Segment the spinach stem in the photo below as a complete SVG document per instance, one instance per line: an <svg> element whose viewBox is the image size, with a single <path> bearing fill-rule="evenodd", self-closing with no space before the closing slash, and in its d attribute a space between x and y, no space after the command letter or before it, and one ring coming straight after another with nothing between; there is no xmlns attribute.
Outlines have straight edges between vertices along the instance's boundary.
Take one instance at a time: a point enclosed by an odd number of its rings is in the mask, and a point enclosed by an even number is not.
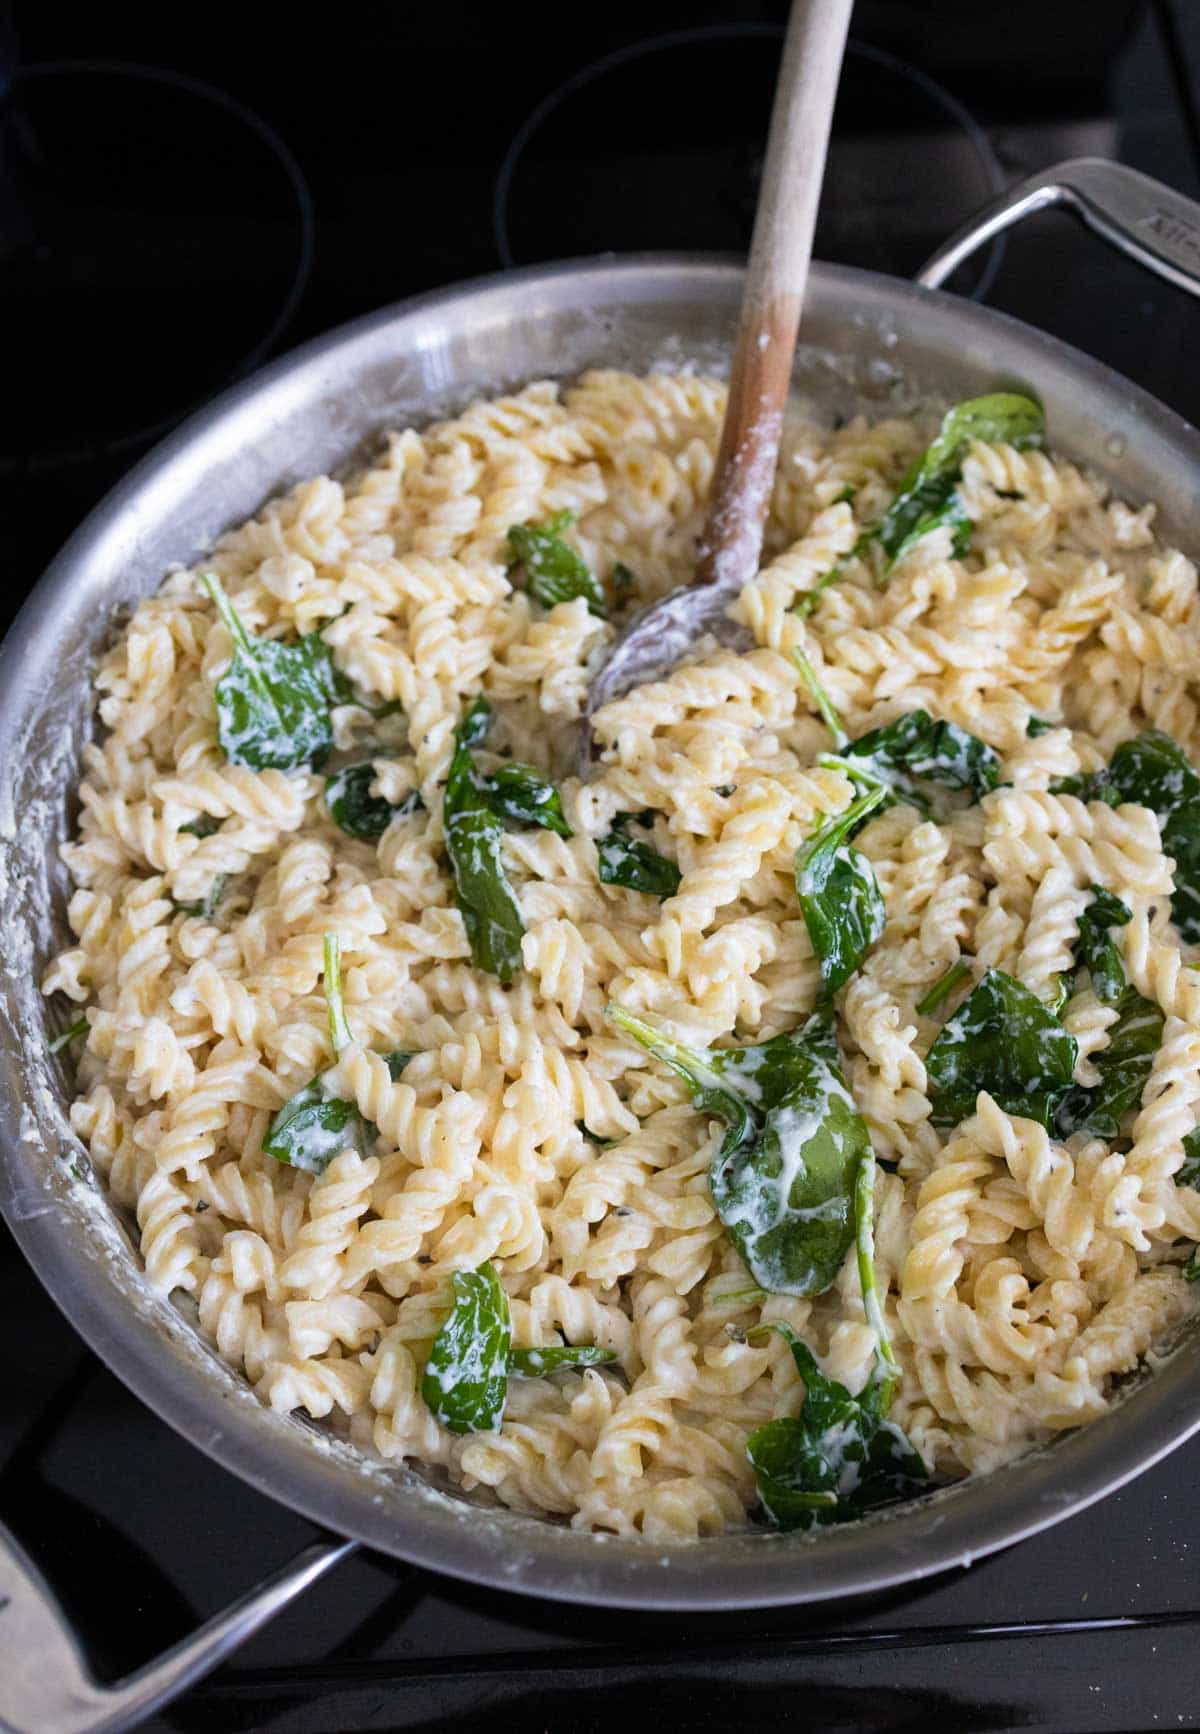
<svg viewBox="0 0 1200 1734"><path fill-rule="evenodd" d="M889 1337L876 1284L874 1262L873 1221L875 1162L873 1151L868 1149L859 1165L855 1179L855 1229L858 1268L864 1308L868 1322L875 1331L878 1359L885 1372L881 1389L881 1406L883 1414L887 1412L900 1371Z"/></svg>
<svg viewBox="0 0 1200 1734"><path fill-rule="evenodd" d="M331 1041L335 1054L340 1054L354 1039L346 1017L342 993L340 963L340 940L337 934L327 934L324 938L324 986L328 1012L328 1024Z"/></svg>
<svg viewBox="0 0 1200 1734"><path fill-rule="evenodd" d="M73 1041L87 1034L89 1029L89 1023L85 1014L71 1024L49 1043L49 1053L56 1053Z"/></svg>
<svg viewBox="0 0 1200 1734"><path fill-rule="evenodd" d="M606 1014L622 1031L631 1036L656 1058L673 1069L687 1081L694 1084L698 1081L705 1087L712 1089L725 1089L720 1080L707 1064L707 1054L703 1051L689 1048L668 1038L660 1029L614 1003L610 1003L606 1008Z"/></svg>
<svg viewBox="0 0 1200 1734"><path fill-rule="evenodd" d="M970 966L961 958L944 972L922 999L916 1003L916 1011L922 1016L930 1015L936 1008L958 985L964 978L970 975Z"/></svg>
<svg viewBox="0 0 1200 1734"><path fill-rule="evenodd" d="M798 598L791 611L802 620L812 613L825 590L840 579L842 571L841 565L835 565L819 578L810 590L802 593Z"/></svg>
<svg viewBox="0 0 1200 1734"><path fill-rule="evenodd" d="M855 799L849 806L816 831L801 847L804 865L811 861L818 849L828 843L831 836L839 846L849 831L874 810L886 797L888 792L882 784L877 783ZM835 768L843 768L839 763Z"/></svg>
<svg viewBox="0 0 1200 1734"><path fill-rule="evenodd" d="M225 592L219 579L214 574L206 573L200 576L199 582L215 605L222 620L238 648L249 656L253 654L253 642L240 616Z"/></svg>
<svg viewBox="0 0 1200 1734"><path fill-rule="evenodd" d="M817 676L807 655L797 647L791 654L813 702L834 739L835 746L840 748L848 744L849 736L837 711Z"/></svg>
<svg viewBox="0 0 1200 1734"><path fill-rule="evenodd" d="M248 675L262 694L275 704L274 697L258 665L254 641L236 609L226 594L220 581L213 573L200 574L199 582L213 602L237 649L245 660Z"/></svg>
<svg viewBox="0 0 1200 1734"><path fill-rule="evenodd" d="M769 1297L767 1291L756 1285L738 1290L731 1290L710 1296L710 1304L716 1305L738 1301L745 1301L751 1303L758 1303L765 1302Z"/></svg>

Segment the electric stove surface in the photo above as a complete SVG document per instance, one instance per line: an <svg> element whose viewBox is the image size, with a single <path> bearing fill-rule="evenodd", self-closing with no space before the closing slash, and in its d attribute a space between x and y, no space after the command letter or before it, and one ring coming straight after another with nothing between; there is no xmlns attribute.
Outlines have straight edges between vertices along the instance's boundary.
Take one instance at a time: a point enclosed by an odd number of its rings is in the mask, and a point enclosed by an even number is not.
<svg viewBox="0 0 1200 1734"><path fill-rule="evenodd" d="M404 295L509 265L601 251L660 247L746 249L785 7L658 5L521 19L454 3L418 10L364 2L338 30L282 29L272 10L86 19L46 1L0 13L0 306L29 366L9 369L0 399L0 552L5 622L69 532L127 467L196 404L300 340ZM213 1675L147 1725L160 1730L607 1729L648 1709L671 1728L1104 1731L1197 1726L1200 1710L1200 1438L1107 1501L1005 1554L879 1600L804 1610L682 1617L561 1607L463 1585L366 1553L341 1565ZM906 275L977 205L1013 180L1071 154L1113 155L1200 197L1200 8L1191 0L1009 0L858 0L818 233L818 256ZM122 1675L174 1641L312 1539L312 1526L226 1474L137 1403L84 1348L0 1229L0 1510L54 1583L102 1676ZM966 267L953 287L1067 339L1200 423L1200 372L1194 366L1200 307L1055 215L1036 219Z"/></svg>

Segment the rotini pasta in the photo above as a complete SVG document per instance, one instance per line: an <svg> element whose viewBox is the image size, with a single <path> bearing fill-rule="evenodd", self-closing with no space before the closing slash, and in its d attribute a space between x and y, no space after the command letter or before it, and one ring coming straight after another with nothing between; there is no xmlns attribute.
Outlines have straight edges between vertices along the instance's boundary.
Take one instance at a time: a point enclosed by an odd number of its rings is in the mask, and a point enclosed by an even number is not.
<svg viewBox="0 0 1200 1734"><path fill-rule="evenodd" d="M958 488L974 537L964 553L941 528L905 550L882 586L865 540L924 441L914 422L856 420L831 433L789 417L766 535L767 560L730 612L756 639L748 652L700 644L681 666L599 711L593 775L575 777L575 720L615 627L583 594L541 602L510 567L509 529L572 513L568 543L616 602L646 603L688 579L720 434L725 388L691 371L643 378L601 370L564 389L544 381L424 431L402 433L355 479L307 481L218 542L207 562L250 631L287 642L318 631L342 682L331 718L335 750L360 762L383 821L375 832L338 829L317 771L230 763L219 743L213 703L233 642L191 573L176 572L137 610L96 673L101 738L86 751L69 918L75 943L49 964L43 986L87 1010L72 1122L117 1203L135 1216L149 1282L192 1297L202 1331L276 1410L304 1410L385 1458L422 1461L510 1506L649 1540L694 1539L745 1521L757 1498L746 1434L799 1408L803 1381L773 1322L804 1337L828 1374L858 1392L869 1378L878 1340L852 1255L822 1295L763 1294L733 1250L708 1185L719 1134L677 1078L613 1031L610 999L697 1045L762 1042L799 1024L817 1000L822 968L796 897L796 849L855 793L796 674L802 650L855 737L920 706L994 748L1004 772L978 801L901 799L874 813L855 839L884 899L883 932L835 999L843 1070L876 1152L876 1282L900 1368L894 1415L937 1474L977 1471L1100 1413L1124 1374L1190 1306L1180 1249L1200 1237L1200 1190L1177 1180L1200 1109L1200 979L1169 915L1177 868L1154 810L1087 785L1119 743L1152 726L1196 750L1200 617L1195 566L1093 478L1045 452L972 443ZM982 1092L957 1125L942 1123L926 1058L955 1000L983 970L1002 970L1058 1015L1074 1041L1076 1091L1101 1088L1123 1013L1076 976L1081 918L1099 886L1129 906L1116 943L1130 987L1163 1013L1162 1037L1112 1135L1040 1124ZM478 968L457 899L443 803L462 715L481 692L496 712L479 775L520 760L556 782L563 825L510 828L496 847L524 926L511 980ZM608 1363L513 1378L501 1427L459 1438L436 1420L421 1391L426 1361L452 1302L452 1278L489 1260L500 1272L518 1350L594 1344ZM310 1174L270 1154L273 1115L313 1079L367 1131ZM628 888L603 872L605 837L635 819L674 890ZM331 1056L322 989L322 936L339 936L350 1037Z"/></svg>

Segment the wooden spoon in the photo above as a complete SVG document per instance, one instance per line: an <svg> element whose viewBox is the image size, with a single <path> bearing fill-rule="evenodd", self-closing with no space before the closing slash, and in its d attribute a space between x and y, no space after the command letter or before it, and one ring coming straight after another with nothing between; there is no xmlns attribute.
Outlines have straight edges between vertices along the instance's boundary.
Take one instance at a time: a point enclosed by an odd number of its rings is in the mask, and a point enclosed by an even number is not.
<svg viewBox="0 0 1200 1734"><path fill-rule="evenodd" d="M744 632L724 614L728 605L758 568L811 253L830 127L853 0L794 0L781 62L708 517L693 581L638 613L594 681L589 694L588 715L632 687L667 672L703 632L731 642ZM585 758L590 756L590 723L585 720Z"/></svg>

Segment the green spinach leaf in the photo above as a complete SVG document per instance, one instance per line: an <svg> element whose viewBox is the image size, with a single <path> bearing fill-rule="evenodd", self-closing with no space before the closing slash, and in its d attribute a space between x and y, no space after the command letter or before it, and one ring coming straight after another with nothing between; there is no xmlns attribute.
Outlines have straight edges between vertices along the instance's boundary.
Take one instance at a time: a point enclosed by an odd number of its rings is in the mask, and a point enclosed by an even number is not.
<svg viewBox="0 0 1200 1734"><path fill-rule="evenodd" d="M749 1048L695 1050L673 1041L651 1023L617 1006L608 1007L612 1022L688 1082L695 1106L725 1121L728 1129L712 1165L709 1184L721 1220L756 1282L767 1291L807 1295L823 1292L833 1282L853 1238L853 1189L857 1166L870 1146L866 1127L840 1073L832 1007L827 1001L798 1029Z"/></svg>
<svg viewBox="0 0 1200 1734"><path fill-rule="evenodd" d="M854 770L860 768L890 791L894 797L926 810L928 798L919 785L928 783L957 790L969 790L977 800L1000 784L1001 763L993 748L949 720L935 721L924 709L916 709L881 727L870 731L840 750L838 755Z"/></svg>
<svg viewBox="0 0 1200 1734"><path fill-rule="evenodd" d="M1123 901L1100 886L1093 884L1090 888L1092 900L1079 917L1075 957L1076 967L1088 968L1094 993L1105 1004L1116 1005L1125 991L1126 979L1121 954L1111 936L1112 928L1130 923L1132 913Z"/></svg>
<svg viewBox="0 0 1200 1734"><path fill-rule="evenodd" d="M520 964L524 923L516 896L505 874L502 858L502 823L491 802L484 780L475 765L470 748L485 737L492 715L486 701L477 699L456 731L456 745L450 766L444 798L443 821L447 851L455 883L456 902L462 916L475 966L497 976L503 983L511 980Z"/></svg>
<svg viewBox="0 0 1200 1734"><path fill-rule="evenodd" d="M1089 1056L1101 1079L1095 1087L1073 1086L1058 1107L1056 1121L1060 1137L1080 1130L1110 1140L1119 1136L1124 1115L1138 1106L1162 1036L1164 1018L1160 1008L1128 986L1117 1003L1118 1021L1110 1028L1107 1047Z"/></svg>
<svg viewBox="0 0 1200 1734"><path fill-rule="evenodd" d="M860 557L877 541L886 556L884 579L910 547L942 525L951 529L953 552L960 557L969 548L972 526L958 491L963 457L971 441L1009 443L1021 449L1042 444L1045 414L1035 400L1018 393L995 393L961 403L945 415L938 436L903 477L896 496L880 521L863 532L845 559ZM842 576L841 562L798 598L793 611L804 618L812 611L824 590Z"/></svg>
<svg viewBox="0 0 1200 1734"><path fill-rule="evenodd" d="M377 840L395 817L408 815L420 806L420 797L414 790L401 803L394 804L379 796L371 795L370 788L376 775L373 761L367 760L346 767L325 779L325 798L328 811L335 824L348 835L367 841Z"/></svg>
<svg viewBox="0 0 1200 1734"><path fill-rule="evenodd" d="M480 695L472 701L456 731L456 745L469 748L484 743L490 730L492 719L492 709L487 699Z"/></svg>
<svg viewBox="0 0 1200 1734"><path fill-rule="evenodd" d="M505 1405L511 1341L511 1322L508 1298L490 1261L476 1269L453 1273L454 1307L434 1340L422 1381L422 1397L439 1423L457 1434L494 1430L500 1423Z"/></svg>
<svg viewBox="0 0 1200 1734"><path fill-rule="evenodd" d="M360 1116L355 1103L329 1095L324 1072L318 1074L277 1111L263 1140L263 1151L282 1163L315 1174L322 1173L336 1155L349 1147L364 1156L369 1153L375 1130ZM340 978L340 945L336 934L324 939L324 983L331 1044L336 1056L353 1040L345 1015Z"/></svg>
<svg viewBox="0 0 1200 1734"><path fill-rule="evenodd" d="M533 1378L545 1376L549 1373L564 1367L586 1367L610 1363L616 1359L615 1352L593 1346L558 1345L542 1348L511 1348L509 1366L510 1376Z"/></svg>
<svg viewBox="0 0 1200 1734"><path fill-rule="evenodd" d="M628 827L635 815L620 813L614 816L610 832L598 842L598 875L601 882L656 896L663 899L673 896L679 888L682 875L677 865L662 855L649 844L629 838Z"/></svg>
<svg viewBox="0 0 1200 1734"><path fill-rule="evenodd" d="M541 525L512 526L507 532L510 568L522 567L528 592L546 609L581 596L586 600L589 612L600 618L607 618L607 602L603 588L580 554L562 539L559 532L573 522L574 514L568 511L559 513Z"/></svg>
<svg viewBox="0 0 1200 1734"><path fill-rule="evenodd" d="M1027 720L1026 731L1027 737L1034 738L1042 736L1064 725L1031 714Z"/></svg>
<svg viewBox="0 0 1200 1734"><path fill-rule="evenodd" d="M521 762L514 761L503 764L483 781L488 803L497 816L519 824L547 829L567 839L572 834L564 816L559 791L534 768Z"/></svg>
<svg viewBox="0 0 1200 1734"><path fill-rule="evenodd" d="M190 834L202 839L212 835L219 831L222 824L221 820L206 814L201 814L197 819L187 822L179 827L181 834Z"/></svg>
<svg viewBox="0 0 1200 1734"><path fill-rule="evenodd" d="M949 720L935 721L924 709L916 709L850 742L841 718L803 651L794 650L792 655L807 690L833 738L836 752L819 763L841 769L861 788L882 787L890 801L908 802L923 812L930 812L929 797L923 783L972 792L976 800L999 785L1002 765L993 748Z"/></svg>
<svg viewBox="0 0 1200 1734"><path fill-rule="evenodd" d="M969 549L973 525L968 516L957 486L960 472L957 466L952 472L909 481L887 511L878 529L878 539L887 557L885 572L889 572L914 545L938 528L947 527L951 532L951 546L954 556L961 557Z"/></svg>
<svg viewBox="0 0 1200 1734"><path fill-rule="evenodd" d="M509 1376L537 1378L567 1366L596 1366L614 1361L615 1352L593 1346L558 1345L535 1349L515 1349L511 1342L511 1318L508 1297L490 1261L473 1271L460 1271L453 1274L454 1306L434 1340L422 1381L422 1398L440 1424L458 1434L495 1430L503 1419Z"/></svg>
<svg viewBox="0 0 1200 1734"><path fill-rule="evenodd" d="M1117 747L1109 767L1060 780L1049 787L1052 794L1071 794L1085 801L1102 801L1114 808L1126 801L1149 807L1158 817L1164 851L1175 860L1175 888L1172 900L1173 918L1186 944L1200 940L1200 777L1179 745L1164 732L1151 729Z"/></svg>
<svg viewBox="0 0 1200 1734"><path fill-rule="evenodd" d="M1102 768L1095 771L1074 775L1060 779L1048 785L1048 793L1055 795L1070 795L1086 803L1099 802L1115 807L1121 804L1122 796L1113 783L1108 768Z"/></svg>
<svg viewBox="0 0 1200 1734"><path fill-rule="evenodd" d="M800 1415L771 1421L750 1433L746 1449L756 1475L760 1500L769 1519L782 1530L806 1529L815 1525L851 1521L878 1507L916 1497L928 1489L929 1471L901 1429L887 1418L888 1377L878 1368L858 1399L846 1387L822 1373L810 1348L786 1324L775 1322L747 1333L748 1337L772 1329L787 1341L806 1390Z"/></svg>
<svg viewBox="0 0 1200 1734"><path fill-rule="evenodd" d="M858 969L868 948L880 937L886 922L885 903L870 861L846 842L847 837L885 798L884 790L877 788L861 796L798 849L795 860L795 880L802 913L821 970L824 993L832 994Z"/></svg>
<svg viewBox="0 0 1200 1734"><path fill-rule="evenodd" d="M1060 1101L1071 1087L1078 1051L1076 1040L1038 997L1007 973L990 969L945 1025L925 1058L935 1125L954 1125L974 1113L978 1092L987 1091L1005 1111L1031 1118L1050 1128Z"/></svg>
<svg viewBox="0 0 1200 1734"><path fill-rule="evenodd" d="M953 530L955 554L963 554L969 545L971 526L957 490L964 455L970 442L1006 443L1022 448L1040 444L1044 433L1044 412L1033 399L1017 393L995 393L961 403L946 414L937 437L901 481L899 492L875 531L887 558L887 572L922 537L943 524Z"/></svg>
<svg viewBox="0 0 1200 1734"><path fill-rule="evenodd" d="M1174 1176L1176 1185L1185 1185L1195 1189L1200 1187L1200 1126L1183 1137L1184 1162Z"/></svg>
<svg viewBox="0 0 1200 1734"><path fill-rule="evenodd" d="M317 632L292 643L251 636L215 575L205 574L199 580L215 604L234 644L232 661L214 688L220 745L230 763L258 770L269 768L286 770L306 765L319 769L333 746L332 707L353 701L352 689L333 663L331 652Z"/></svg>
<svg viewBox="0 0 1200 1734"><path fill-rule="evenodd" d="M1160 820L1163 850L1175 859L1175 889L1172 901L1173 918L1185 943L1200 941L1200 778L1179 745L1168 735L1154 729L1120 745L1113 756L1109 772L1122 800L1150 807Z"/></svg>

